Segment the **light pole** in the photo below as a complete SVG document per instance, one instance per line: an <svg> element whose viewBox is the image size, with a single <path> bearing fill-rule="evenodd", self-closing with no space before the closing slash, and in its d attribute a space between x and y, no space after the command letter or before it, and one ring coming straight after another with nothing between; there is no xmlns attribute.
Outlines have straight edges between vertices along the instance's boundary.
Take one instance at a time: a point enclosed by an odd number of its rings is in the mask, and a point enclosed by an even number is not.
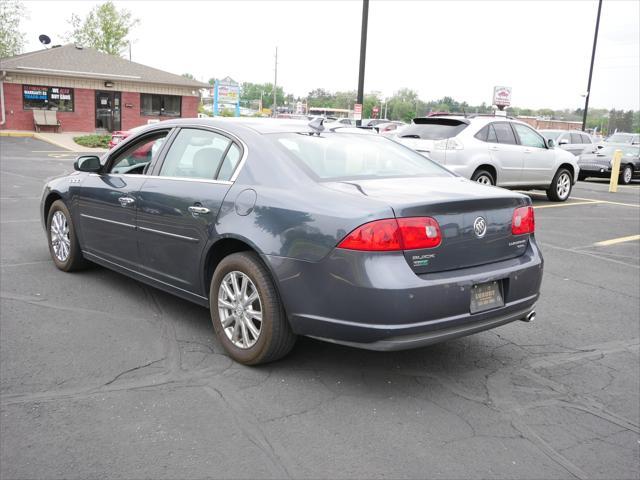
<svg viewBox="0 0 640 480"><path fill-rule="evenodd" d="M364 78L365 72L366 48L367 38L368 16L369 0L363 0L361 35L360 55L359 64L359 73L357 97L357 103L361 105L363 104ZM356 120L356 125L361 126L362 122L361 120Z"/></svg>
<svg viewBox="0 0 640 480"><path fill-rule="evenodd" d="M585 131L587 119L589 100L591 89L592 76L594 64L597 42L600 19L602 3L602 0L599 0L596 23L594 37L591 60L588 82L587 90L585 98L585 105L583 114L582 131Z"/></svg>

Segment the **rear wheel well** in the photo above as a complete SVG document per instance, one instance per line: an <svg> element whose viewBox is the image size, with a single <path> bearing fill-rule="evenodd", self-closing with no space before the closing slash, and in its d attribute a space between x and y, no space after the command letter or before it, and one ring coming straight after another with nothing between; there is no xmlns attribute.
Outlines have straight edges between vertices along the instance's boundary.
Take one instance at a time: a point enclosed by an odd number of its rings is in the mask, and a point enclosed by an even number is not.
<svg viewBox="0 0 640 480"><path fill-rule="evenodd" d="M63 198L57 193L53 192L49 194L45 200L43 214L44 221L46 226L46 224L50 209L53 203L57 200L61 200Z"/></svg>
<svg viewBox="0 0 640 480"><path fill-rule="evenodd" d="M491 165L487 164L483 164L478 166L475 170L473 175L474 175L480 170L484 170L490 173L493 177L494 181L497 185L498 178L497 177L497 173L496 168Z"/></svg>
<svg viewBox="0 0 640 480"><path fill-rule="evenodd" d="M246 251L255 251L252 247L243 241L232 238L226 238L218 241L209 249L205 261L204 278L205 294L208 295L213 274L221 260L231 254Z"/></svg>

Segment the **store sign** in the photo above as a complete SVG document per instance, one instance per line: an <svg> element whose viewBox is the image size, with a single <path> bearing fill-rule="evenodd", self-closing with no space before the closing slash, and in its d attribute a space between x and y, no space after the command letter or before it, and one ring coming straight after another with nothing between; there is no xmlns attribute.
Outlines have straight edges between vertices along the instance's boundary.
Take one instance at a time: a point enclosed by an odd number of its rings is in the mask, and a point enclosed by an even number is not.
<svg viewBox="0 0 640 480"><path fill-rule="evenodd" d="M362 120L362 104L354 104L354 114L353 116L354 120Z"/></svg>
<svg viewBox="0 0 640 480"><path fill-rule="evenodd" d="M50 90L50 99L54 101L63 100L72 100L71 93L71 89L68 88L52 87L48 90Z"/></svg>
<svg viewBox="0 0 640 480"><path fill-rule="evenodd" d="M494 89L493 101L493 105L500 106L509 106L511 103L511 94L512 90L511 87L499 86L495 86Z"/></svg>
<svg viewBox="0 0 640 480"><path fill-rule="evenodd" d="M23 85L23 98L26 100L42 100L47 101L49 97L48 93L50 88L42 86L35 86Z"/></svg>
<svg viewBox="0 0 640 480"><path fill-rule="evenodd" d="M230 103L234 104L238 101L239 97L239 86L235 85L219 84L218 89L218 101L221 103Z"/></svg>

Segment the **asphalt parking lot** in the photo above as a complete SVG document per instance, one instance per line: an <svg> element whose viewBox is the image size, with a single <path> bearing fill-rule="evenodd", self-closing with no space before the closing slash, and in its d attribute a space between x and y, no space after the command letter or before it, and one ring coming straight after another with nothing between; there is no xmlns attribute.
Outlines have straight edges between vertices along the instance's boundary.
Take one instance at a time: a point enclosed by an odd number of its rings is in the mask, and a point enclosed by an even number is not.
<svg viewBox="0 0 640 480"><path fill-rule="evenodd" d="M640 240L626 238L640 234L640 182L610 194L605 181L579 182L567 204L548 203L542 194L532 193L536 212L536 233L546 261L542 292L535 323L515 323L468 337L412 351L386 353L363 351L302 338L287 359L262 367L245 367L230 361L215 338L208 311L100 267L69 275L56 270L50 258L37 211L45 178L71 170L74 155L34 139L1 137L0 268L0 478L505 478L638 478L640 425Z"/></svg>

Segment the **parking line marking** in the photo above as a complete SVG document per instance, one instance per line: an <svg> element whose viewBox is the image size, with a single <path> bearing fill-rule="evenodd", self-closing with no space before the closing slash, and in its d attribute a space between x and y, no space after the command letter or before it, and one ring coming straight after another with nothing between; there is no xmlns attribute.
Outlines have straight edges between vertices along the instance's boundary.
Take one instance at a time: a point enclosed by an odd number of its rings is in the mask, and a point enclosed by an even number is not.
<svg viewBox="0 0 640 480"><path fill-rule="evenodd" d="M584 198L576 197L572 197L573 199L580 200L588 201L590 200L595 202L609 204L623 206L627 206L631 207L640 208L640 204L632 204L628 203L616 202L604 200L600 200Z"/></svg>
<svg viewBox="0 0 640 480"><path fill-rule="evenodd" d="M618 238L602 241L594 243L595 246L607 246L627 242L638 240L640 240L640 235L632 235L630 236L620 237Z"/></svg>
<svg viewBox="0 0 640 480"><path fill-rule="evenodd" d="M603 261L617 264L629 267L636 269L640 269L640 265L637 265L628 263L599 255L595 253L591 253L584 251L566 248L544 242L539 242L540 245L546 248L550 248L555 249L569 253L592 257Z"/></svg>
<svg viewBox="0 0 640 480"><path fill-rule="evenodd" d="M550 208L563 207L577 205L595 204L600 203L604 203L604 201L593 200L593 201L589 200L591 201L583 201L567 203L562 203L547 205L534 206L533 208L535 209Z"/></svg>

